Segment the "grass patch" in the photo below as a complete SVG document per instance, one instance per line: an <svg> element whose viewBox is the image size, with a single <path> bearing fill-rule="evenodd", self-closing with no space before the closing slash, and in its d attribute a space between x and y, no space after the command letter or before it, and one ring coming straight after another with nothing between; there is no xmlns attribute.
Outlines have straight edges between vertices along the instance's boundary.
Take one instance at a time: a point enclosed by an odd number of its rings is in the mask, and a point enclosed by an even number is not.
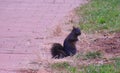
<svg viewBox="0 0 120 73"><path fill-rule="evenodd" d="M68 62L61 62L57 63L52 64L52 66L51 66L53 70L55 70L60 71L56 73L79 73L78 70L78 68L70 65Z"/></svg>
<svg viewBox="0 0 120 73"><path fill-rule="evenodd" d="M120 73L120 60L116 60L118 61L115 61L115 66L117 71Z"/></svg>
<svg viewBox="0 0 120 73"><path fill-rule="evenodd" d="M96 65L91 65L84 67L82 73L120 73L120 57L118 57L111 60L114 60L114 62L110 64Z"/></svg>
<svg viewBox="0 0 120 73"><path fill-rule="evenodd" d="M81 7L78 7L76 10L77 15L80 17L79 24L81 29L87 32L96 32L94 31L103 32L105 31L110 32L119 32L120 30L120 0L91 0L89 3Z"/></svg>
<svg viewBox="0 0 120 73"><path fill-rule="evenodd" d="M101 58L102 55L101 54L99 51L94 51L96 52L90 52L86 53L85 57L86 55L86 59L92 59Z"/></svg>
<svg viewBox="0 0 120 73"><path fill-rule="evenodd" d="M105 64L103 65L98 66L96 65L90 65L84 68L83 72L81 73L118 73L115 68L114 65L110 64Z"/></svg>
<svg viewBox="0 0 120 73"><path fill-rule="evenodd" d="M112 60L114 60L116 68L116 69L120 69L120 57L116 57L111 59ZM120 70L119 71L120 73Z"/></svg>
<svg viewBox="0 0 120 73"><path fill-rule="evenodd" d="M102 58L103 55L102 54L100 51L91 51L87 52L85 54L81 53L79 53L74 57L78 60L81 60L79 59L83 60L94 59L98 58Z"/></svg>
<svg viewBox="0 0 120 73"><path fill-rule="evenodd" d="M59 62L61 63L56 63L52 64L52 68L57 69L64 69L68 67L69 66L71 65L67 62Z"/></svg>
<svg viewBox="0 0 120 73"><path fill-rule="evenodd" d="M73 66L71 65L67 62L61 62L52 64L52 66L53 70L57 70L58 71L54 73L120 73L120 58L119 57L117 58L110 59L114 61L113 62L106 64L91 64L87 66L85 65L79 67L77 64L77 66Z"/></svg>
<svg viewBox="0 0 120 73"><path fill-rule="evenodd" d="M75 55L75 58L78 60L82 59L83 61L85 59L85 55L83 53L79 53Z"/></svg>

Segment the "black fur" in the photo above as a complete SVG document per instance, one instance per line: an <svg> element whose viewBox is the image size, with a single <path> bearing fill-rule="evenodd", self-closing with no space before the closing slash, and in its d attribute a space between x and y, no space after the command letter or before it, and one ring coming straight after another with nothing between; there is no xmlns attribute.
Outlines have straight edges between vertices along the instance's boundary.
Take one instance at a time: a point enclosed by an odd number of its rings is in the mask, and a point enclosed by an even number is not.
<svg viewBox="0 0 120 73"><path fill-rule="evenodd" d="M62 58L69 56L71 56L75 55L77 50L75 44L78 40L78 36L81 35L81 32L79 28L77 28L73 27L73 29L69 35L68 35L64 41L63 46L62 45L58 43L54 43L51 49L52 58L59 58L57 59Z"/></svg>
<svg viewBox="0 0 120 73"><path fill-rule="evenodd" d="M51 58L62 58L66 56L66 53L65 53L62 45L58 43L54 43L51 50L51 53L53 57Z"/></svg>

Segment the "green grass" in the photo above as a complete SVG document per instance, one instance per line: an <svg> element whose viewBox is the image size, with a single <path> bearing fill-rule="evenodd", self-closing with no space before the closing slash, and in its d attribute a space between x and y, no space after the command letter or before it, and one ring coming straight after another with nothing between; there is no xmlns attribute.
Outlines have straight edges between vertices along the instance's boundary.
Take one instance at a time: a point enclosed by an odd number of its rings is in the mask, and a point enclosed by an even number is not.
<svg viewBox="0 0 120 73"><path fill-rule="evenodd" d="M67 62L61 62L52 64L52 67L53 69L59 71L56 73L120 73L120 57L116 58L110 60L114 61L112 63L104 64L91 64L87 66L80 66L82 67L77 66L73 66L71 65Z"/></svg>
<svg viewBox="0 0 120 73"><path fill-rule="evenodd" d="M119 69L120 69L120 57L116 57L111 59L112 60L114 60L116 68L117 69L119 70L119 73L120 71Z"/></svg>
<svg viewBox="0 0 120 73"><path fill-rule="evenodd" d="M120 58L114 58L113 61L114 59L114 63L109 64L97 65L91 65L84 67L82 73L120 73Z"/></svg>
<svg viewBox="0 0 120 73"><path fill-rule="evenodd" d="M114 66L115 65L109 64L105 64L103 65L98 66L96 65L90 65L85 68L84 69L83 73L118 73L118 70L117 72Z"/></svg>
<svg viewBox="0 0 120 73"><path fill-rule="evenodd" d="M79 73L77 67L72 66L67 62L61 62L57 63L52 64L52 66L51 66L53 70L55 70L60 71L57 73Z"/></svg>
<svg viewBox="0 0 120 73"><path fill-rule="evenodd" d="M101 58L102 54L99 52L97 51L93 52L95 51L86 53L85 57L86 55L86 59L92 59Z"/></svg>
<svg viewBox="0 0 120 73"><path fill-rule="evenodd" d="M76 10L77 15L80 17L79 24L81 29L87 32L96 32L94 31L103 32L105 31L110 32L120 32L120 0L91 0L89 3L81 7L78 7Z"/></svg>
<svg viewBox="0 0 120 73"><path fill-rule="evenodd" d="M90 51L85 54L79 53L74 57L79 60L79 59L86 60L91 59L102 58L102 53L98 51Z"/></svg>
<svg viewBox="0 0 120 73"><path fill-rule="evenodd" d="M67 62L59 62L61 63L56 63L52 64L52 66L51 67L55 69L63 69L68 67L69 66L71 65Z"/></svg>

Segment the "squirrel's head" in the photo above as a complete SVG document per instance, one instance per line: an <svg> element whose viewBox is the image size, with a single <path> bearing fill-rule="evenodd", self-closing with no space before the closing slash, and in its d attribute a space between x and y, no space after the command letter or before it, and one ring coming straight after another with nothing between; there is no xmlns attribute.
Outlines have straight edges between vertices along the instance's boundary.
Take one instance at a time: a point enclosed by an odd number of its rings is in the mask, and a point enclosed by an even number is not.
<svg viewBox="0 0 120 73"><path fill-rule="evenodd" d="M76 33L74 34L78 36L79 35L81 35L81 31L80 28L76 27L73 26L73 28L72 32Z"/></svg>

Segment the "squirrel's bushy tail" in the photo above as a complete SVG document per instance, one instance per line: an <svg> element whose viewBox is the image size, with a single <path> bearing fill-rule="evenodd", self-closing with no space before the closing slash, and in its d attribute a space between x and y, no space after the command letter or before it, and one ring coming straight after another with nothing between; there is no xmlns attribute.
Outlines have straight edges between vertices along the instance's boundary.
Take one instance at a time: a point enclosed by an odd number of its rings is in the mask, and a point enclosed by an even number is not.
<svg viewBox="0 0 120 73"><path fill-rule="evenodd" d="M52 46L51 50L52 58L59 58L57 59L66 57L66 52L65 54L64 49L62 45L58 43L54 43Z"/></svg>

